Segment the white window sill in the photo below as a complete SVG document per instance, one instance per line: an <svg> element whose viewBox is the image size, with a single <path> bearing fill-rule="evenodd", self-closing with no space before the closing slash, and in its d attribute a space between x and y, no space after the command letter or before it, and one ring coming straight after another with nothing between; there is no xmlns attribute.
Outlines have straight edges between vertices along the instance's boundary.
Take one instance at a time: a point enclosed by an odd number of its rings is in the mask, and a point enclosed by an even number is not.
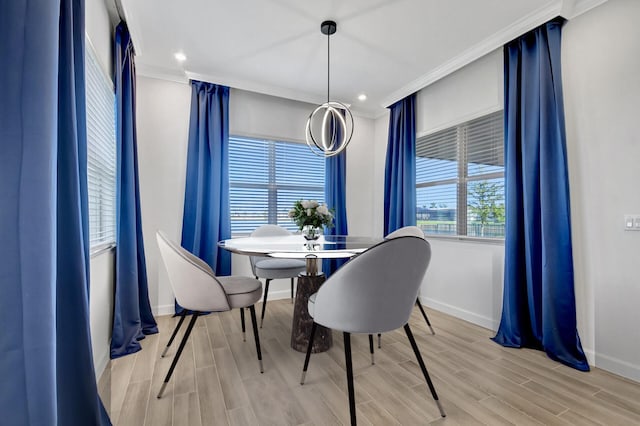
<svg viewBox="0 0 640 426"><path fill-rule="evenodd" d="M110 243L105 243L91 247L90 252L90 257L93 258L98 256L103 253L110 251L116 247L115 241Z"/></svg>

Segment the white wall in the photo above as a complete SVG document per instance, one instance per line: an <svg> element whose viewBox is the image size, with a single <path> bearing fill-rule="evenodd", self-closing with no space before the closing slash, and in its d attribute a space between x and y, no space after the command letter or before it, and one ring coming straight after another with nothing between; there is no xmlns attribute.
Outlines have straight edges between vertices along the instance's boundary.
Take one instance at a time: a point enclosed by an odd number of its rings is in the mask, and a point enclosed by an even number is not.
<svg viewBox="0 0 640 426"><path fill-rule="evenodd" d="M105 69L109 76L112 76L112 52L113 36L115 28L111 20L105 4L105 0L87 0L85 12L85 30L87 35L91 42L101 64Z"/></svg>
<svg viewBox="0 0 640 426"><path fill-rule="evenodd" d="M374 171L373 184L371 189L373 192L374 210L373 227L373 236L380 237L384 237L384 192L385 174L386 152L388 137L388 130L390 115L388 108L383 115L375 120L374 127L374 145L373 149L374 155Z"/></svg>
<svg viewBox="0 0 640 426"><path fill-rule="evenodd" d="M109 360L110 354L110 344L113 320L113 316L115 275L115 249L110 249L91 258L90 265L90 324L94 366L97 378L99 379Z"/></svg>
<svg viewBox="0 0 640 426"><path fill-rule="evenodd" d="M99 378L107 364L109 357L113 307L114 275L114 251L110 250L99 254L91 258L90 267L90 323L94 365L97 377ZM112 75L112 58L111 51L113 28L105 5L103 0L87 0L85 13L86 19L85 27L87 35L98 57L100 63L108 76Z"/></svg>
<svg viewBox="0 0 640 426"><path fill-rule="evenodd" d="M502 49L498 49L446 77L419 91L416 98L416 132L418 137L441 130L498 110L503 108L503 64Z"/></svg>
<svg viewBox="0 0 640 426"><path fill-rule="evenodd" d="M139 166L141 193L141 203L151 305L156 313L164 314L171 313L173 308L173 295L160 259L155 240L155 230L162 229L179 242L181 233L191 89L189 85L138 76L137 99ZM230 95L230 134L304 143L304 125L313 105L255 93L232 89ZM351 234L370 235L372 227L373 193L370 188L373 177L372 156L373 124L371 120L355 116L354 136L347 149L347 178L348 220ZM269 299L289 297L290 289L288 280L274 280L270 286ZM248 258L241 255L232 255L232 274L251 275Z"/></svg>
<svg viewBox="0 0 640 426"><path fill-rule="evenodd" d="M640 251L640 232L623 231L624 213L640 214L640 192L637 184L640 180L640 142L637 123L640 116L640 41L640 3L636 0L609 0L608 2L567 23L564 28L562 50L564 94L572 209L573 241L579 326L585 349L595 351L595 365L640 381L640 276L637 268Z"/></svg>
<svg viewBox="0 0 640 426"><path fill-rule="evenodd" d="M164 267L161 261L156 241L156 230L163 230L168 236L176 241L180 241L181 236L186 168L188 129L191 91L189 85L173 82L137 76L137 122L141 210L146 259L150 302L155 314L166 314L173 313L173 296Z"/></svg>

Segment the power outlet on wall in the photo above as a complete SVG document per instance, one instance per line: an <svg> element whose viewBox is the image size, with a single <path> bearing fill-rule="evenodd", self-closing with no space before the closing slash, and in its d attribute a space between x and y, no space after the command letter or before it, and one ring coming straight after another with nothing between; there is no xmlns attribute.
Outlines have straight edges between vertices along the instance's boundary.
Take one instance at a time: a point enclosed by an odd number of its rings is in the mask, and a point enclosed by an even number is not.
<svg viewBox="0 0 640 426"><path fill-rule="evenodd" d="M640 215L627 214L625 215L624 216L624 224L625 230L630 231L640 231Z"/></svg>

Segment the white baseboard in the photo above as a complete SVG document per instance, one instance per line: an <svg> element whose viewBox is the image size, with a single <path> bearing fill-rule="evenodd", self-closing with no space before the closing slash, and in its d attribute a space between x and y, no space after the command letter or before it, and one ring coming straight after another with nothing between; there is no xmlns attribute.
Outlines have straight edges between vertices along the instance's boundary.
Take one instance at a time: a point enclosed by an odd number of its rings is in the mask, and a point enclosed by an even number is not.
<svg viewBox="0 0 640 426"><path fill-rule="evenodd" d="M595 354L595 366L602 369L638 382L640 382L640 365L636 365L604 354Z"/></svg>
<svg viewBox="0 0 640 426"><path fill-rule="evenodd" d="M96 380L98 383L107 366L109 362L110 358L110 344L107 345L107 350L98 357L95 362L94 368L96 377Z"/></svg>
<svg viewBox="0 0 640 426"><path fill-rule="evenodd" d="M152 310L154 316L174 315L175 311L175 306L172 302L172 304L162 305L155 306Z"/></svg>
<svg viewBox="0 0 640 426"><path fill-rule="evenodd" d="M591 366L595 366L596 355L594 350L586 348L583 345L583 352L584 352L587 359L588 364Z"/></svg>
<svg viewBox="0 0 640 426"><path fill-rule="evenodd" d="M425 306L437 310L480 326L495 331L497 331L500 326L500 321L495 321L491 318L485 317L472 312L425 297L420 297L420 302ZM596 359L600 359L601 355L597 355L592 348L582 348L589 364L590 365L598 365L598 367L609 371L616 372L600 365L596 364ZM616 360L607 356L606 358L613 362ZM635 366L636 371L640 373L640 368ZM622 371L619 367L616 371ZM625 374L625 377L632 377Z"/></svg>
<svg viewBox="0 0 640 426"><path fill-rule="evenodd" d="M476 313L469 311L444 303L428 298L420 297L420 300L423 305L428 307L448 314L461 319L468 321L472 323L495 331L498 329L499 323L491 318L476 314Z"/></svg>
<svg viewBox="0 0 640 426"><path fill-rule="evenodd" d="M279 290L270 290L268 294L267 300L269 301L273 300L290 299L291 297L291 292L290 287L289 289Z"/></svg>
<svg viewBox="0 0 640 426"><path fill-rule="evenodd" d="M165 305L158 305L152 308L152 311L155 316L174 315L175 309L174 304L169 304ZM285 299L289 299L291 295L290 288L283 290L270 290L268 296L268 301L275 300Z"/></svg>

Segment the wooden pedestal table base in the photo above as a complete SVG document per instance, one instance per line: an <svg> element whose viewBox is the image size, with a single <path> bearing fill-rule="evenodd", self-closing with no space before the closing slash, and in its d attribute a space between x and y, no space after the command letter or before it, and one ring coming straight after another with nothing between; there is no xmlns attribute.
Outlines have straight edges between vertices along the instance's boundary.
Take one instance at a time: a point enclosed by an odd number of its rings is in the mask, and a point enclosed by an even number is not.
<svg viewBox="0 0 640 426"><path fill-rule="evenodd" d="M317 291L325 280L325 275L321 273L318 275L299 274L297 282L297 289L292 326L291 344L292 348L300 352L306 353L313 321L308 312L308 303L309 297ZM319 325L316 329L312 351L314 353L327 351L332 345L332 334L331 330Z"/></svg>

